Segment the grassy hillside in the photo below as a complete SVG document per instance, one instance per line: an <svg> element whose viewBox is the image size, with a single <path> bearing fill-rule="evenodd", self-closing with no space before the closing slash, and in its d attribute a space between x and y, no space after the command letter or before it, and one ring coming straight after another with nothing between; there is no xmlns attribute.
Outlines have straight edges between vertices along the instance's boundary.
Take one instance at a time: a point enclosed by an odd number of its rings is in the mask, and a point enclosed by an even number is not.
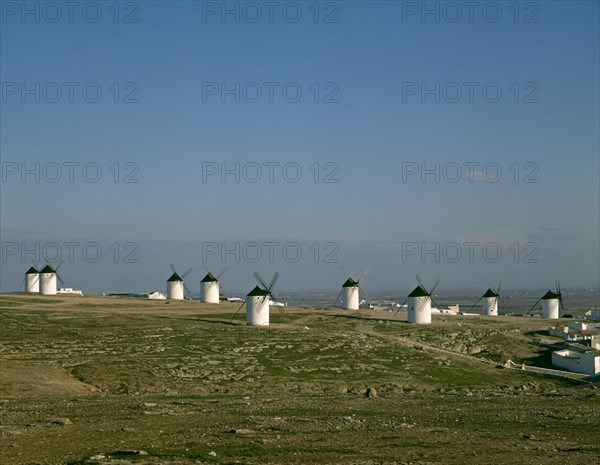
<svg viewBox="0 0 600 465"><path fill-rule="evenodd" d="M592 463L600 455L600 397L595 386L565 379L534 376L497 367L509 358L518 363L549 365L547 321L521 318L435 317L432 326L409 325L401 314L393 320L390 313L310 310L294 308L272 309L269 329L246 327L242 312L232 321L237 305L155 301L111 297L41 296L6 294L0 296L0 401L1 423L0 451L2 463L336 463L509 464L518 456L522 463L559 464Z"/></svg>

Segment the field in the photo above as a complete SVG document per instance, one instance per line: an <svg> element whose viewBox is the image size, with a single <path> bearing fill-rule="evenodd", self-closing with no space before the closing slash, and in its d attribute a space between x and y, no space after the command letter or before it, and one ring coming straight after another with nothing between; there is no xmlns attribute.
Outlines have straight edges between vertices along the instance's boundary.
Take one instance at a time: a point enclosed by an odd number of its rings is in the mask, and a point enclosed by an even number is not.
<svg viewBox="0 0 600 465"><path fill-rule="evenodd" d="M237 305L155 301L113 297L37 296L4 293L0 298L0 462L4 464L190 464L194 463L295 464L514 464L591 464L600 462L600 384L561 378L544 377L500 368L509 359L530 365L550 367L548 321L532 318L434 317L434 325L417 327L407 323L405 314L392 319L389 312L272 308L270 329L246 327L242 312L231 322Z"/></svg>

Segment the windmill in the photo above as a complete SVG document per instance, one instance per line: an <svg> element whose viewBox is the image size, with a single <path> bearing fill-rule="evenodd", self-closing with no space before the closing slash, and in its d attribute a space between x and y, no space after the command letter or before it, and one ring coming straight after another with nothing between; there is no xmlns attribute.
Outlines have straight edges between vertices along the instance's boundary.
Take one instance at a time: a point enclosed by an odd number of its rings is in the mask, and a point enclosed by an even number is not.
<svg viewBox="0 0 600 465"><path fill-rule="evenodd" d="M57 280L64 285L64 282L58 273L58 271L62 264L62 259L54 270L48 263L39 273L39 292L44 295L55 295L57 292Z"/></svg>
<svg viewBox="0 0 600 465"><path fill-rule="evenodd" d="M39 272L36 267L35 262L32 261L32 266L26 271L24 279L19 287L18 292L20 291L25 283L25 292L32 293L39 293Z"/></svg>
<svg viewBox="0 0 600 465"><path fill-rule="evenodd" d="M542 304L542 318L549 319L558 319L561 311L565 312L562 299L562 294L559 281L555 281L556 293L549 290L533 305L525 315L528 315L537 305L541 300Z"/></svg>
<svg viewBox="0 0 600 465"><path fill-rule="evenodd" d="M394 317L403 306L408 302L408 323L425 324L431 324L431 304L434 303L437 307L437 305L432 296L440 282L438 278L429 292L423 283L419 275L415 275L419 284L407 297L405 301L398 309L394 315Z"/></svg>
<svg viewBox="0 0 600 465"><path fill-rule="evenodd" d="M347 276L346 281L342 284L342 288L333 305L334 306L336 305L341 295L342 299L342 308L349 310L358 310L360 302L359 297L359 291L362 291L367 294L360 286L361 279L364 278L369 271L369 268L365 269L356 281L353 278L343 266L342 270Z"/></svg>
<svg viewBox="0 0 600 465"><path fill-rule="evenodd" d="M184 289L190 294L190 291L185 284L184 279L192 270L191 268L188 268L183 274L179 275L176 270L173 264L171 264L170 267L173 273L167 281L167 299L176 300L184 300Z"/></svg>
<svg viewBox="0 0 600 465"><path fill-rule="evenodd" d="M205 265L204 267L207 272L206 276L201 280L200 285L200 301L208 303L219 303L220 299L220 279L227 270L227 267L224 269L215 277Z"/></svg>
<svg viewBox="0 0 600 465"><path fill-rule="evenodd" d="M505 304L500 295L501 282L499 282L497 289L490 288L471 306L469 310L472 310L479 302L483 300L482 307L482 314L485 316L498 316L498 299L504 304Z"/></svg>
<svg viewBox="0 0 600 465"><path fill-rule="evenodd" d="M267 285L263 278L255 270L254 275L255 279L259 282L260 286L258 285L247 294L245 302L241 305L232 317L232 321L245 304L246 308L246 321L247 325L262 326L269 326L270 300L277 301L273 295L272 291L279 277L279 273L276 271L269 285Z"/></svg>

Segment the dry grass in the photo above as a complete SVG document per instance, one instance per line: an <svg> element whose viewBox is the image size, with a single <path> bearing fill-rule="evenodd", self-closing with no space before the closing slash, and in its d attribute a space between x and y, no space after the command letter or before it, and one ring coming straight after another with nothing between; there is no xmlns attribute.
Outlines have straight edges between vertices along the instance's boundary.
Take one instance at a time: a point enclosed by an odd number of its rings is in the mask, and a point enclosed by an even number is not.
<svg viewBox="0 0 600 465"><path fill-rule="evenodd" d="M519 318L464 318L438 317L430 327L417 327L399 319L390 321L390 313L307 310L292 308L272 311L270 329L246 328L241 313L235 322L230 321L238 305L154 301L104 297L52 297L5 294L0 297L0 396L1 428L0 446L1 464L44 463L316 463L510 464L517 458L521 463L590 465L600 455L600 397L596 389L565 380L529 376L501 369L478 360L544 361L548 350L538 343L547 338L545 321ZM366 388L376 388L377 398L365 398ZM143 450L149 454L142 456L120 451ZM89 459L103 453L104 459Z"/></svg>

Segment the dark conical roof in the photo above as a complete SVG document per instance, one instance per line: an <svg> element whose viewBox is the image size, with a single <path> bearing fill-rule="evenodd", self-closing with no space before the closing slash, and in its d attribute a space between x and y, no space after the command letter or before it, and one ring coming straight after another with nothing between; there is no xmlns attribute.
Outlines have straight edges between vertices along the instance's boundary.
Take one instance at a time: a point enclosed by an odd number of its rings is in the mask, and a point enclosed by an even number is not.
<svg viewBox="0 0 600 465"><path fill-rule="evenodd" d="M211 272L207 272L209 273L200 281L203 282L218 282L218 280Z"/></svg>
<svg viewBox="0 0 600 465"><path fill-rule="evenodd" d="M41 273L47 274L48 273L55 273L55 271L50 265L46 265L40 272Z"/></svg>
<svg viewBox="0 0 600 465"><path fill-rule="evenodd" d="M353 280L350 276L343 284L342 287L356 287L358 286L358 282Z"/></svg>
<svg viewBox="0 0 600 465"><path fill-rule="evenodd" d="M500 295L494 291L490 288L489 288L482 297L487 297L485 298L493 297L497 297Z"/></svg>
<svg viewBox="0 0 600 465"><path fill-rule="evenodd" d="M549 290L542 298L543 300L558 299L559 297L559 295Z"/></svg>
<svg viewBox="0 0 600 465"><path fill-rule="evenodd" d="M39 273L37 269L36 268L32 266L33 267L31 267L27 270L26 274L37 274Z"/></svg>
<svg viewBox="0 0 600 465"><path fill-rule="evenodd" d="M255 288L247 294L248 297L259 296L267 296L269 293L265 290L259 287L260 286L255 286Z"/></svg>
<svg viewBox="0 0 600 465"><path fill-rule="evenodd" d="M166 282L183 282L183 280L175 271Z"/></svg>
<svg viewBox="0 0 600 465"><path fill-rule="evenodd" d="M429 296L429 294L424 290L422 286L418 285L408 296L409 297L422 297Z"/></svg>

